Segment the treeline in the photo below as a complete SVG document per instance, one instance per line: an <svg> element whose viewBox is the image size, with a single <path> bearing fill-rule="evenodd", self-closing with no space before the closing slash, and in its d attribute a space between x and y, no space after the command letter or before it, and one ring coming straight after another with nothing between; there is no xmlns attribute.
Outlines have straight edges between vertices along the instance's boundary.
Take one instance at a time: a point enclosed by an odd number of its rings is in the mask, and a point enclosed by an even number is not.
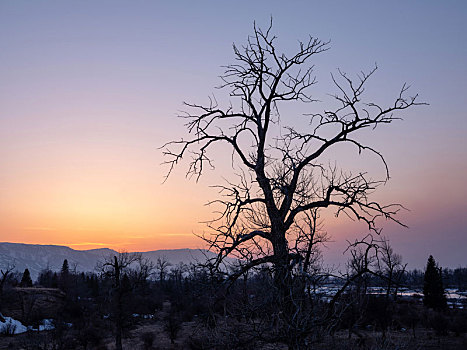
<svg viewBox="0 0 467 350"><path fill-rule="evenodd" d="M197 320L211 325L217 313L221 310L217 289L221 278L202 266L180 264L173 266L163 259L159 259L156 263L143 259L139 255L123 253L115 257L111 257L100 263L96 272L79 272L70 270L66 259L59 273L46 269L39 274L37 281L25 283L24 275L31 277L28 270L21 274L10 272L4 280L1 301L2 312L19 320L25 325L37 328L44 319L53 319L54 329L46 334L42 333L29 333L29 342L21 345L26 349L72 349L77 348L92 349L102 346L106 338L115 337L116 344L121 344L122 338L128 337L133 329L143 322L154 319L156 314L163 315L163 329L173 342L176 339L182 323ZM151 344L156 335L152 332L143 335L144 343ZM44 303L45 299L49 299L50 303ZM58 294L50 290L58 290Z"/></svg>
<svg viewBox="0 0 467 350"><path fill-rule="evenodd" d="M87 349L104 348L104 340L111 338L117 349L122 349L123 339L130 336L135 328L147 322L158 323L172 342L176 341L183 324L194 321L199 327L184 340L186 348L195 349L250 349L265 343L280 343L286 336L276 324L277 306L273 299L274 275L270 267L264 266L242 276L233 283L228 283L223 272L211 270L209 266L180 264L172 267L164 258L154 263L144 259L139 255L123 253L102 261L93 273L78 272L69 268L66 259L60 271L43 270L35 282L31 281L29 271L20 274L10 273L2 280L1 307L4 314L14 316L28 326L38 327L43 319L53 319L54 329L48 332L31 333L21 346L26 349ZM467 268L441 269L433 261L434 273L428 283L426 271L397 269L392 272L393 280L388 280L389 272L382 270L380 274L364 273L353 279L343 280L337 284L342 293L339 298L323 298L322 290L309 285L303 297L308 299L307 320L297 320L308 327L303 329L310 334L309 341L318 347L328 337L343 331L363 342L369 332L379 332L384 339L389 331L410 330L413 340L421 336L419 329L433 329L437 335L464 334L467 330L467 316L465 310L449 310L445 304L424 305L416 299L396 298L392 291L403 286L418 288L437 288L437 277L442 278L445 287L465 288ZM155 330L143 333L140 340L148 350L159 334ZM315 287L321 286L337 279L326 279L320 271L315 273ZM388 287L388 294L373 295L367 291L370 286Z"/></svg>
<svg viewBox="0 0 467 350"><path fill-rule="evenodd" d="M467 267L459 267L454 269L450 268L442 268L442 278L444 287L447 288L457 289L457 290L462 292L467 291ZM404 287L416 289L423 289L424 281L425 271L418 269L404 271L400 279L400 285ZM374 277L370 277L372 286L380 286L385 284L385 280L377 276L372 276Z"/></svg>

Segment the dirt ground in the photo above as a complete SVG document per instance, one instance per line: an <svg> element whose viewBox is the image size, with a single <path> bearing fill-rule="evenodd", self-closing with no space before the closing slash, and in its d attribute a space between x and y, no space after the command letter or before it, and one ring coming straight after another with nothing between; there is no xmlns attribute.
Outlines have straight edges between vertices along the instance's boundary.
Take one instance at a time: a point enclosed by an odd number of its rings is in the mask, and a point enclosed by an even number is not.
<svg viewBox="0 0 467 350"><path fill-rule="evenodd" d="M365 341L361 341L355 335L349 340L347 331L338 332L333 338L327 337L320 343L313 345L312 349L323 350L355 350L360 349L373 350L388 350L392 349L423 350L437 349L444 350L467 350L467 335L457 336L453 334L446 336L437 336L432 332L418 328L416 339L412 336L411 332L390 332L385 341L382 341L381 334L376 332L369 332L365 334ZM194 334L198 329L195 322L184 322L174 344L171 344L169 337L165 332L162 321L158 320L145 320L132 331L131 336L123 339L123 349L134 350L177 350L192 349L189 344L190 336ZM27 349L24 344L31 344L31 335L21 334L10 337L0 337L0 349ZM115 349L113 337L107 337L103 340L103 344L93 350L111 350ZM261 350L270 350L274 349L285 350L286 346L279 344L270 344L254 348ZM51 337L51 331L45 331L40 333L41 339L37 341L37 349ZM143 340L143 334L150 333L154 335L154 340L151 347L146 347Z"/></svg>
<svg viewBox="0 0 467 350"><path fill-rule="evenodd" d="M333 337L327 336L319 343L314 344L309 348L320 350L393 350L423 350L437 349L444 350L467 350L467 334L458 336L451 334L444 336L437 336L434 331L418 328L414 339L412 331L389 331L384 342L381 333L372 331L361 331L362 339L354 335L349 340L348 331L337 332ZM135 318L136 326L129 332L130 336L123 339L123 349L134 350L156 350L195 349L189 345L193 336L199 338L211 334L196 321L182 323L173 345L164 327L164 319L170 309L170 303L164 302L162 310L155 314L153 319ZM7 337L0 337L0 349L38 349L51 350L50 341L53 336L53 331L42 331L21 334ZM114 339L110 333L103 335L100 347L88 348L88 350L115 350ZM279 344L255 345L249 344L244 348L263 350L287 350L286 346ZM55 295L55 291L47 291L39 302L48 304L52 302L57 302L61 299L61 295ZM224 344L234 344L234 339L224 339ZM152 345L145 343L144 338L152 339ZM228 345L218 350L234 349ZM74 330L70 329L70 336L78 336L71 334Z"/></svg>

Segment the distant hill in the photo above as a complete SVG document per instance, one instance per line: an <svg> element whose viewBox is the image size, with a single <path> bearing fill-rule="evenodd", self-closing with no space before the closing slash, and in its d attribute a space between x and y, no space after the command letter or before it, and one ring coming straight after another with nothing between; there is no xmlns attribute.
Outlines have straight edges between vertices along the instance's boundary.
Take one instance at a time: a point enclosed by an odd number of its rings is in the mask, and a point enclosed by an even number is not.
<svg viewBox="0 0 467 350"><path fill-rule="evenodd" d="M9 264L13 264L18 272L23 272L25 268L29 269L32 279L35 280L43 269L49 268L53 271L59 271L63 263L64 259L67 259L71 270L76 267L76 271L85 272L94 271L97 262L112 254L118 254L115 250L106 248L87 250L75 250L66 246L29 244L0 242L0 269L5 269ZM163 257L174 266L182 262L186 264L206 261L206 256L210 258L216 256L212 252L205 250L187 249L158 250L140 253L145 257L155 262L159 259Z"/></svg>

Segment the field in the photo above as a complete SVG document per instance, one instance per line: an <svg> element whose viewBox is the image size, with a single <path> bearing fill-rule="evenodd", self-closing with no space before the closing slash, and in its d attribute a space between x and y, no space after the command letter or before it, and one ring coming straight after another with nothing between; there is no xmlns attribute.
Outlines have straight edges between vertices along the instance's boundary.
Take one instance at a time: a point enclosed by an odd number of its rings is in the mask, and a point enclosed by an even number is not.
<svg viewBox="0 0 467 350"><path fill-rule="evenodd" d="M215 326L211 325L200 315L193 315L189 321L179 318L172 325L169 321L175 307L169 300L164 300L159 309L152 314L141 315L135 314L129 316L131 322L125 332L122 344L124 349L141 350L157 349L161 350L180 349L287 349L287 347L279 342L266 342L254 336L253 328L259 324L259 320L246 321L227 316L216 315ZM399 314L391 316L393 320L385 335L379 330L376 324L359 325L348 329L337 329L332 333L317 334L307 348L320 350L331 349L339 350L348 349L446 349L459 350L467 348L467 336L461 325L460 332L454 332L452 322L462 322L467 319L465 310L460 309L455 311L451 310L438 319L439 327L430 328L423 324L416 324L410 329L401 326ZM105 316L99 320L91 320L91 324L97 325L94 329L55 324L55 328L41 331L33 330L19 334L0 336L0 349L85 349L108 350L115 349L115 341L111 322ZM17 288L18 303L12 303L5 310L8 314L21 319L22 302L35 300L32 310L41 310L41 315L49 317L60 311L64 302L64 293L57 289L49 288ZM400 302L400 309L412 308L423 317L434 319L441 315L425 310L418 302L406 303Z"/></svg>

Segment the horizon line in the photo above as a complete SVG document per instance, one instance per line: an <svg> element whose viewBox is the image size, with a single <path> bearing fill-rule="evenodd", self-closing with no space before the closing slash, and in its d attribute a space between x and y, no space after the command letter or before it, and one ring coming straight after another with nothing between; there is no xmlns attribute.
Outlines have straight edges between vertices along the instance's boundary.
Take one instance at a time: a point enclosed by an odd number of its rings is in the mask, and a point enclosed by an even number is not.
<svg viewBox="0 0 467 350"><path fill-rule="evenodd" d="M106 245L102 243L89 243L67 244L53 244L33 243L17 242L5 241L1 241L0 244L5 244L3 243L12 244L32 245L41 246L48 246L65 247L71 249L75 251L89 251L94 250L107 249L112 250L119 253L123 252L130 253L145 253L157 251L163 251L186 250L209 250L202 248L187 248L189 247L181 248L170 248L156 249L140 251L136 251L122 250L121 251L105 246L101 248L81 249L76 249L71 247L70 245Z"/></svg>

